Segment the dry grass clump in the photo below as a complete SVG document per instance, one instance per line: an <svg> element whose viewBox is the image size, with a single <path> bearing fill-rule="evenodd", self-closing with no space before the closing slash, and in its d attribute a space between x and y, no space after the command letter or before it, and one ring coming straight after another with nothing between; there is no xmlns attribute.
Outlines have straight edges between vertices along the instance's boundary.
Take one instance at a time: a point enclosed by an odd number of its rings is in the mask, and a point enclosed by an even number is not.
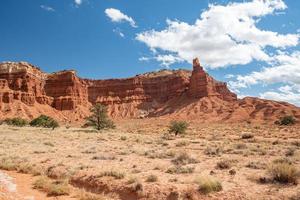
<svg viewBox="0 0 300 200"><path fill-rule="evenodd" d="M198 184L198 190L203 193L206 194L213 192L217 192L222 190L222 184L216 179L210 176L201 176L197 178L196 177L195 183Z"/></svg>
<svg viewBox="0 0 300 200"><path fill-rule="evenodd" d="M266 168L266 164L256 161L253 161L249 162L246 166L247 168L254 169L265 169Z"/></svg>
<svg viewBox="0 0 300 200"><path fill-rule="evenodd" d="M250 133L243 133L241 136L242 139L250 139L254 137L254 135Z"/></svg>
<svg viewBox="0 0 300 200"><path fill-rule="evenodd" d="M186 152L182 152L178 154L175 159L172 160L173 163L177 165L183 165L196 163L200 162L198 160L192 157Z"/></svg>
<svg viewBox="0 0 300 200"><path fill-rule="evenodd" d="M287 156L294 156L294 155L296 151L296 149L294 148L288 148L285 154Z"/></svg>
<svg viewBox="0 0 300 200"><path fill-rule="evenodd" d="M168 169L167 169L166 173L175 174L186 174L193 173L195 169L194 167L186 167L178 166L174 166L172 167Z"/></svg>
<svg viewBox="0 0 300 200"><path fill-rule="evenodd" d="M16 170L20 173L28 174L32 174L36 176L36 175L40 175L41 173L41 171L39 170L31 164L29 163L20 163L16 168Z"/></svg>
<svg viewBox="0 0 300 200"><path fill-rule="evenodd" d="M70 189L68 184L67 181L53 181L48 178L48 177L43 176L39 178L33 183L33 188L47 193L48 196L58 196L67 195L70 193Z"/></svg>
<svg viewBox="0 0 300 200"><path fill-rule="evenodd" d="M10 158L3 158L2 160L1 158L0 165L0 169L10 171L16 170L18 165L18 163L14 160Z"/></svg>
<svg viewBox="0 0 300 200"><path fill-rule="evenodd" d="M277 162L279 163L274 163L270 165L268 169L268 173L271 175L272 180L281 183L286 184L288 183L297 184L297 180L299 176L299 172L298 171L294 165L286 162Z"/></svg>
<svg viewBox="0 0 300 200"><path fill-rule="evenodd" d="M234 161L230 160L222 160L218 162L217 163L216 168L219 169L230 169L232 166L232 162Z"/></svg>
<svg viewBox="0 0 300 200"><path fill-rule="evenodd" d="M99 178L104 177L112 177L116 179L122 179L126 176L125 175L123 172L113 171L103 171L105 172L101 172L100 175L99 173L97 177Z"/></svg>
<svg viewBox="0 0 300 200"><path fill-rule="evenodd" d="M158 181L158 177L155 175L152 174L150 175L146 178L146 182L157 182Z"/></svg>
<svg viewBox="0 0 300 200"><path fill-rule="evenodd" d="M189 142L185 140L183 140L178 142L174 145L177 147L181 147L189 145Z"/></svg>
<svg viewBox="0 0 300 200"><path fill-rule="evenodd" d="M211 156L220 156L223 152L223 148L220 146L208 146L204 151L205 154Z"/></svg>

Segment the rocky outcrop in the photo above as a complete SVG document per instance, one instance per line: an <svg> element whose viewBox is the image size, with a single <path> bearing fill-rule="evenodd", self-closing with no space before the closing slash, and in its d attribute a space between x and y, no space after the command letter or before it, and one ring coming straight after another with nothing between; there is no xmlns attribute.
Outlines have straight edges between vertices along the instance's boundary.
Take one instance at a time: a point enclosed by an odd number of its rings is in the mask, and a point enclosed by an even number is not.
<svg viewBox="0 0 300 200"><path fill-rule="evenodd" d="M226 83L220 82L215 80L205 72L202 66L201 66L198 58L197 58L193 60L193 69L192 74L190 80L188 93L190 97L198 98L215 96L222 99L226 101L236 101L237 99L237 95L229 91L227 87Z"/></svg>
<svg viewBox="0 0 300 200"><path fill-rule="evenodd" d="M197 119L206 121L231 120L237 120L239 114L244 116L239 118L245 120L259 118L265 120L270 120L289 113L300 117L300 112L298 108L289 104L271 101L261 100L254 98L238 100L237 95L231 92L227 87L226 83L220 82L215 80L205 72L198 59L193 59L193 71L185 70L165 70L138 75L134 77L125 79L93 80L79 78L74 70L67 70L49 74L43 72L38 68L30 64L23 62L16 63L10 62L0 64L0 100L1 118L17 115L32 118L39 114L48 114L67 122L79 121L85 118L91 105L98 102L107 105L109 113L112 117L120 117L124 118L129 117L156 117L163 116L188 118Z"/></svg>

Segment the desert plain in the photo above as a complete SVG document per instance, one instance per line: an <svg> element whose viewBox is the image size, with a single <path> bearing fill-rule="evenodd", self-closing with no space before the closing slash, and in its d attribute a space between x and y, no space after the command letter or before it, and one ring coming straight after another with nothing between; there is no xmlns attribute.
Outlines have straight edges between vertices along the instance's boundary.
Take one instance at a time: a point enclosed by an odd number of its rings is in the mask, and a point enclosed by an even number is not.
<svg viewBox="0 0 300 200"><path fill-rule="evenodd" d="M156 118L150 119L117 120L115 129L99 131L88 128L79 128L62 126L53 130L44 128L0 126L0 199L25 200L44 200L57 199L62 200L77 199L82 200L115 199L125 200L146 199L263 199L285 199L294 200L300 198L298 179L300 164L300 124L291 126L281 126L269 123L202 123L190 121L188 129L185 134L177 136L168 132L168 120ZM293 167L291 180L278 181L274 175L274 168L281 164Z"/></svg>

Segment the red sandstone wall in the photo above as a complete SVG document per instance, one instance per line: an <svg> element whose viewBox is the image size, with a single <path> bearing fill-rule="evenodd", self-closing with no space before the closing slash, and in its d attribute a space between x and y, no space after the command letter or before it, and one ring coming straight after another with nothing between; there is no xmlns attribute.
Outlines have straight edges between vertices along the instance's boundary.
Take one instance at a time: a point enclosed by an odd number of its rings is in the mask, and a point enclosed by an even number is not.
<svg viewBox="0 0 300 200"><path fill-rule="evenodd" d="M157 104L161 104L186 94L193 98L200 98L208 96L215 96L227 101L237 100L236 95L229 91L225 83L216 81L206 73L200 65L199 60L195 59L193 65L193 69L192 73L183 70L171 71L164 71L145 74L126 79L95 80L81 79L77 77L75 71L63 71L51 74L47 74L42 72L36 67L27 63L6 63L0 64L0 103L10 103L16 99L28 105L33 105L36 103L43 104L47 104L58 110L74 110L78 105L87 106L89 102L94 103L99 102L107 105L124 104L133 103L134 107L138 107L142 104L152 105Z"/></svg>

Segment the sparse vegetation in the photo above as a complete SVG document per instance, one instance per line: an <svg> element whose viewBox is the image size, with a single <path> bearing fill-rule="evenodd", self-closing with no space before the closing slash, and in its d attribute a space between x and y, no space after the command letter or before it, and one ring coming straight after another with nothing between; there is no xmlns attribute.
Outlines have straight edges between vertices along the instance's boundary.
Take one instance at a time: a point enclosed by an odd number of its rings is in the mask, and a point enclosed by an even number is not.
<svg viewBox="0 0 300 200"><path fill-rule="evenodd" d="M223 148L220 146L208 146L204 151L205 154L211 156L220 156L223 152Z"/></svg>
<svg viewBox="0 0 300 200"><path fill-rule="evenodd" d="M98 130L106 129L115 128L113 121L108 118L107 109L107 107L101 104L97 103L92 107L90 111L91 111L92 115L87 118L86 121L87 121L85 125L87 126L91 126Z"/></svg>
<svg viewBox="0 0 300 200"><path fill-rule="evenodd" d="M110 177L114 177L116 179L122 179L126 176L125 175L123 172L113 171L104 171L100 173L97 177L100 177L98 178L107 176Z"/></svg>
<svg viewBox="0 0 300 200"><path fill-rule="evenodd" d="M175 174L186 174L193 173L195 169L194 167L188 167L178 166L174 166L172 167L168 169L167 169L166 173Z"/></svg>
<svg viewBox="0 0 300 200"><path fill-rule="evenodd" d="M28 124L27 120L17 117L15 118L9 118L4 120L4 124L5 123L8 125L20 127L23 127L27 125Z"/></svg>
<svg viewBox="0 0 300 200"><path fill-rule="evenodd" d="M275 124L282 125L286 125L284 126L291 125L292 125L296 123L296 121L294 117L292 116L285 116L279 119L280 120L275 121Z"/></svg>
<svg viewBox="0 0 300 200"><path fill-rule="evenodd" d="M218 162L217 161L217 165L216 168L219 169L227 169L231 168L232 164L232 161L230 160L222 160Z"/></svg>
<svg viewBox="0 0 300 200"><path fill-rule="evenodd" d="M186 131L188 127L188 123L184 121L172 121L169 126L169 133L174 133L175 135L176 136L180 134L185 134Z"/></svg>
<svg viewBox="0 0 300 200"><path fill-rule="evenodd" d="M54 129L58 127L59 127L59 126L58 122L54 119L48 116L44 115L40 115L40 116L34 119L30 122L30 126L37 127L51 128Z"/></svg>
<svg viewBox="0 0 300 200"><path fill-rule="evenodd" d="M243 133L241 136L242 139L250 139L254 137L254 135L250 133Z"/></svg>
<svg viewBox="0 0 300 200"><path fill-rule="evenodd" d="M2 158L0 164L0 169L10 171L16 170L18 165L13 159L7 158Z"/></svg>
<svg viewBox="0 0 300 200"><path fill-rule="evenodd" d="M178 154L175 159L172 160L173 163L177 165L183 165L196 163L200 162L198 160L192 157L186 152L182 152Z"/></svg>
<svg viewBox="0 0 300 200"><path fill-rule="evenodd" d="M57 196L68 195L70 191L67 181L53 181L47 177L43 176L40 176L33 184L33 188L44 192L47 193L48 196Z"/></svg>
<svg viewBox="0 0 300 200"><path fill-rule="evenodd" d="M222 190L222 185L219 181L214 178L210 176L200 176L202 177L198 177L194 182L198 184L198 187L199 191L205 194L207 194L213 192L217 192Z"/></svg>
<svg viewBox="0 0 300 200"><path fill-rule="evenodd" d="M152 174L148 176L146 180L148 182L157 182L158 181L158 177L155 175Z"/></svg>
<svg viewBox="0 0 300 200"><path fill-rule="evenodd" d="M279 163L274 163L269 166L268 171L274 181L285 184L290 183L296 184L297 182L297 178L299 177L299 173L295 166L292 164L285 162L277 162Z"/></svg>

